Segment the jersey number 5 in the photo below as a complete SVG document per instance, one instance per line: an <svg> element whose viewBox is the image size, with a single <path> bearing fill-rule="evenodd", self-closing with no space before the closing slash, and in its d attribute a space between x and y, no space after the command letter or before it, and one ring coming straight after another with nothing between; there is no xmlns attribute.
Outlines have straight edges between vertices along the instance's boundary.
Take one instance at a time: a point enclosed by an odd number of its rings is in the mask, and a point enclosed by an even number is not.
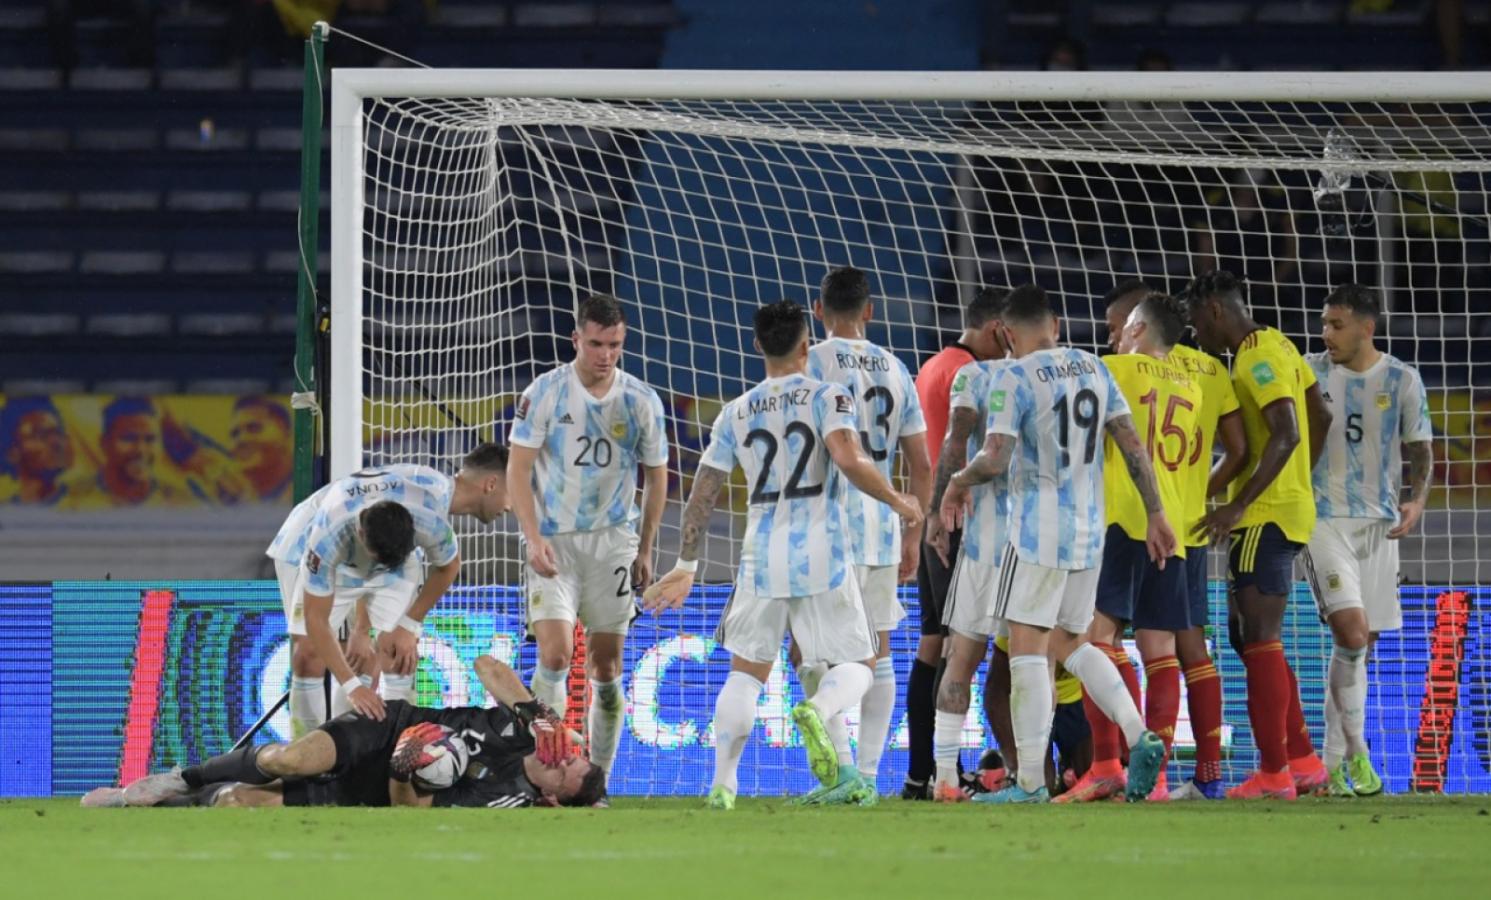
<svg viewBox="0 0 1491 900"><path fill-rule="evenodd" d="M1147 451L1152 459L1157 458L1169 472L1178 471L1186 457L1188 436L1184 429L1173 422L1177 409L1194 410L1194 404L1180 396L1172 394L1168 396L1162 423L1159 429L1159 443L1156 449L1156 424L1158 417L1158 389L1153 389L1139 398L1139 404L1149 407L1146 441ZM1174 437L1179 444L1173 459L1166 451L1167 446L1166 439Z"/></svg>

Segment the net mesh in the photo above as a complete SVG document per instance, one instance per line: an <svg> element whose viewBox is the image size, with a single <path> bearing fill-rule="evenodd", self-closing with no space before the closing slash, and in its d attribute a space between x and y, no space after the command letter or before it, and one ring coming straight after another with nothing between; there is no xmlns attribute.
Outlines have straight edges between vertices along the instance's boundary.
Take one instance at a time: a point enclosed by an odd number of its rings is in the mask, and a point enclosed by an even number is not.
<svg viewBox="0 0 1491 900"><path fill-rule="evenodd" d="M569 359L573 307L588 292L622 297L630 317L624 365L659 391L669 415L671 504L658 542L667 565L676 546L678 513L716 410L764 375L751 343L750 320L757 305L786 297L809 303L829 266L849 263L870 272L877 304L869 338L894 350L912 369L959 333L961 305L977 286L1040 282L1060 304L1065 341L1105 352L1101 295L1133 276L1171 292L1205 269L1225 268L1246 278L1255 317L1316 351L1320 305L1331 286L1352 280L1380 287L1389 311L1378 345L1420 369L1428 389L1434 428L1435 484L1419 534L1402 542L1403 576L1410 583L1446 586L1480 584L1491 462L1485 443L1491 363L1486 174L1491 168L1491 103L1140 102L1022 103L728 101L382 97L363 101L363 341L360 371L340 364L334 377L361 379L365 463L425 462L450 470L478 439L505 439L516 395L538 374ZM476 584L518 583L520 551L511 533L465 530L463 580ZM704 545L703 581L728 583L744 525L745 485L735 481ZM1327 640L1314 636L1301 678L1317 731ZM752 780L759 791L785 790L786 778L767 772ZM1246 733L1246 718L1229 691L1228 724ZM1307 608L1300 610L1300 633L1314 629Z"/></svg>

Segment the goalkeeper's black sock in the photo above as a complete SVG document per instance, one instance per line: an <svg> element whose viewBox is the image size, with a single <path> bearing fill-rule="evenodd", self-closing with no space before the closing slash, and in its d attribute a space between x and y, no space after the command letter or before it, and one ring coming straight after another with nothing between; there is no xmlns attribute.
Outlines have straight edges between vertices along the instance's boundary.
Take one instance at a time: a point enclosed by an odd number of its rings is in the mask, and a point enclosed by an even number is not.
<svg viewBox="0 0 1491 900"><path fill-rule="evenodd" d="M216 782L234 782L257 785L266 784L277 780L277 776L267 775L258 768L256 760L261 747L246 747L213 757L198 765L187 767L181 771L181 777L189 787L195 790Z"/></svg>
<svg viewBox="0 0 1491 900"><path fill-rule="evenodd" d="M935 715L935 692L937 668L917 659L913 661L906 688L906 698L909 745L909 756L907 780L925 784L935 771L933 755L933 734Z"/></svg>

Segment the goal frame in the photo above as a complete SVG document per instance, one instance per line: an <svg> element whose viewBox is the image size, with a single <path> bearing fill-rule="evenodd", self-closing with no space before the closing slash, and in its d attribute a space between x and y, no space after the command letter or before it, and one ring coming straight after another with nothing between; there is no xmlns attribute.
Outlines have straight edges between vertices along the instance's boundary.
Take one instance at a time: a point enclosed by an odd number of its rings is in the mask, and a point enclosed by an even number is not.
<svg viewBox="0 0 1491 900"><path fill-rule="evenodd" d="M1101 102L1105 101L1328 102L1491 102L1491 72L959 72L487 69L352 69L331 72L331 325L329 477L335 479L363 467L361 356L363 289L362 215L364 195L363 101L382 96L431 99L455 97L790 101Z"/></svg>

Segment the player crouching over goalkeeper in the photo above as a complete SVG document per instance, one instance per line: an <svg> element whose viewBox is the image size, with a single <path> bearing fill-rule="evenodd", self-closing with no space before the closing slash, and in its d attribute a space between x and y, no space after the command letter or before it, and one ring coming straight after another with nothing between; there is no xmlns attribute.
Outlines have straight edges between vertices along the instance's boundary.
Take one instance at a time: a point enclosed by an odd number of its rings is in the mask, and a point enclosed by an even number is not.
<svg viewBox="0 0 1491 900"><path fill-rule="evenodd" d="M535 699L509 667L488 655L475 662L482 684L498 702L494 707L423 708L392 700L382 721L350 713L335 718L289 744L271 744L231 751L193 766L143 778L124 788L98 788L83 797L83 806L411 806L517 808L531 806L596 806L605 799L605 772L583 755L577 741L554 712Z"/></svg>

